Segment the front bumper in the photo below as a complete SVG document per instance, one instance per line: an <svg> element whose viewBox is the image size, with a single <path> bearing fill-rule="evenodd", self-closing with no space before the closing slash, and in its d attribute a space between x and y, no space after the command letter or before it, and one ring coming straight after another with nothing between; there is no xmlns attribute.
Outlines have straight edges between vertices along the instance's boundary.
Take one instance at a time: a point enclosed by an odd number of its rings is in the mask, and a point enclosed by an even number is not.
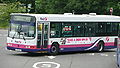
<svg viewBox="0 0 120 68"><path fill-rule="evenodd" d="M37 53L38 51L38 53L42 52L46 52L50 50L48 49L31 49L23 48L19 48L7 46L7 49L10 50L22 52L30 52Z"/></svg>

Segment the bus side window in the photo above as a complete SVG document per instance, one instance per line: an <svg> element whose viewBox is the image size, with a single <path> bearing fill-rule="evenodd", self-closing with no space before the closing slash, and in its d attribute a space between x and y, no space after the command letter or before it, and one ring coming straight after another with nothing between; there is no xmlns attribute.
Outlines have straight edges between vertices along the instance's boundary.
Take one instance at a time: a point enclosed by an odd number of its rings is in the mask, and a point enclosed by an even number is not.
<svg viewBox="0 0 120 68"><path fill-rule="evenodd" d="M74 27L74 36L77 36L75 37L80 36L80 37L84 36L84 23L73 23Z"/></svg>
<svg viewBox="0 0 120 68"><path fill-rule="evenodd" d="M118 25L118 36L120 39L120 22Z"/></svg>
<svg viewBox="0 0 120 68"><path fill-rule="evenodd" d="M60 37L61 26L60 23L51 22L50 27L50 36L51 38L55 38Z"/></svg>
<svg viewBox="0 0 120 68"><path fill-rule="evenodd" d="M98 22L98 26L96 31L96 35L99 36L110 36L108 35L114 36L118 34L118 28L117 30L118 26L118 23L114 23L108 22L109 23L103 22L105 23L100 22L99 24Z"/></svg>
<svg viewBox="0 0 120 68"><path fill-rule="evenodd" d="M85 23L85 36L95 36L95 23Z"/></svg>
<svg viewBox="0 0 120 68"><path fill-rule="evenodd" d="M63 26L62 31L62 36L64 37L68 37L72 36L72 26L68 25L64 25L66 26Z"/></svg>
<svg viewBox="0 0 120 68"><path fill-rule="evenodd" d="M111 23L112 25L111 29L112 27L112 31L113 35L118 35L119 28L118 30L119 26L120 27L118 23Z"/></svg>

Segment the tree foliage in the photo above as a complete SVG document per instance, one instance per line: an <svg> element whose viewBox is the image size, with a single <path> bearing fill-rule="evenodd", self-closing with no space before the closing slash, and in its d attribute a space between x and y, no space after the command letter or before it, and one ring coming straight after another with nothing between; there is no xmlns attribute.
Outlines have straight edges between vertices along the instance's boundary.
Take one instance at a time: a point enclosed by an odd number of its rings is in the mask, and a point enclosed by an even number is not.
<svg viewBox="0 0 120 68"><path fill-rule="evenodd" d="M35 4L35 5L31 6L37 8L35 9L35 13L42 14L48 13L51 14L55 13L58 14L68 13L72 13L73 9L76 15L77 14L86 14L91 13L104 14L102 15L106 14L110 14L110 8L113 8L113 15L120 15L120 0L0 0L0 3L6 4L2 6L0 4L0 27L3 27L7 25L8 23L9 18L10 20L10 13L18 12L22 12L22 10L27 10L24 8L19 8L19 6L17 6L21 3L20 2L26 5L29 3L33 2L35 2ZM33 4L34 4L34 3L31 3Z"/></svg>
<svg viewBox="0 0 120 68"><path fill-rule="evenodd" d="M0 5L0 28L3 27L7 27L8 23L10 19L10 14L13 13L21 12L22 8L19 8L18 6L19 2L15 3L3 4Z"/></svg>
<svg viewBox="0 0 120 68"><path fill-rule="evenodd" d="M116 15L120 15L120 0L4 0L0 0L0 2L4 2L11 3L21 1L19 2L26 3L30 3L28 2L33 1L31 2L35 1L35 5L36 9L35 8L36 12L34 13L63 13L72 12L74 10L76 14L87 14L92 12L93 14L93 12L99 14L110 14L110 11L109 11L112 6L113 10L113 14Z"/></svg>
<svg viewBox="0 0 120 68"><path fill-rule="evenodd" d="M118 0L37 0L36 9L36 13L61 13L72 12L72 10L74 10L76 14L84 14L93 12L99 14L110 14L110 11L109 11L111 7L115 10L114 11L113 14L116 15L120 15L120 1Z"/></svg>

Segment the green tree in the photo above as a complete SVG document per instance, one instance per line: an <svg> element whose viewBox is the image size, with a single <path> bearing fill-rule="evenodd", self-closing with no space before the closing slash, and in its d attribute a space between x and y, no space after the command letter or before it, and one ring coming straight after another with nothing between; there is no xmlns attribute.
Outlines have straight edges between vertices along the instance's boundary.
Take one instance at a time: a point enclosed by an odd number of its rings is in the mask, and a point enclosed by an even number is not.
<svg viewBox="0 0 120 68"><path fill-rule="evenodd" d="M62 9L66 6L67 0L37 0L36 3L36 13L64 13L64 9Z"/></svg>
<svg viewBox="0 0 120 68"><path fill-rule="evenodd" d="M49 1L47 5L48 10L47 8L46 12L51 13L66 13L64 11L64 7L65 7L68 1L66 0L51 0L53 1ZM51 6L51 4L52 4L52 5Z"/></svg>
<svg viewBox="0 0 120 68"><path fill-rule="evenodd" d="M0 0L0 2L5 3L10 3L17 2L17 0Z"/></svg>
<svg viewBox="0 0 120 68"><path fill-rule="evenodd" d="M46 10L47 9L48 9L46 6L48 1L46 0L36 0L36 7L35 5L36 9L35 8L37 14L38 13L47 13Z"/></svg>
<svg viewBox="0 0 120 68"><path fill-rule="evenodd" d="M87 14L93 12L99 14L110 14L109 10L112 6L114 11L113 12L114 15L120 15L120 1L118 0L36 0L39 1L36 5L36 13L61 13L72 12L72 10L74 10L76 14L83 14L83 13Z"/></svg>
<svg viewBox="0 0 120 68"><path fill-rule="evenodd" d="M19 8L18 6L19 2L15 3L4 4L0 6L0 29L1 27L4 28L8 27L8 25L10 18L10 14L13 13L21 12L22 8Z"/></svg>

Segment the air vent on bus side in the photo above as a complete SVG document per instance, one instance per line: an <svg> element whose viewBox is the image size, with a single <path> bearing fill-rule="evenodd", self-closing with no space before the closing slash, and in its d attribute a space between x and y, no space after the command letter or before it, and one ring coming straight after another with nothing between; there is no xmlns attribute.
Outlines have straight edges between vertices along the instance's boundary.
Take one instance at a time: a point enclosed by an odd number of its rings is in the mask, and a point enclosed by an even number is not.
<svg viewBox="0 0 120 68"><path fill-rule="evenodd" d="M71 13L64 13L64 15L74 15Z"/></svg>
<svg viewBox="0 0 120 68"><path fill-rule="evenodd" d="M94 16L98 15L95 13L89 13L89 15Z"/></svg>

